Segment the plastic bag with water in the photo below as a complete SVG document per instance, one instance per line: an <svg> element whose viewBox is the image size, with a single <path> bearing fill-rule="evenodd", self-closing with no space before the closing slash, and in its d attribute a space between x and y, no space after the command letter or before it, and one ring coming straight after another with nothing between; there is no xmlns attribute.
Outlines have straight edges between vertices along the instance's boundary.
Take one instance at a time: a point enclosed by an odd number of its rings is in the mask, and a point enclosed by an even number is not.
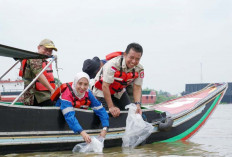
<svg viewBox="0 0 232 157"><path fill-rule="evenodd" d="M73 153L78 152L86 153L89 152L101 153L103 151L104 143L104 138L99 136L100 137L94 138L96 137L91 137L91 142L89 143L82 143L78 144L75 146L74 147L72 151Z"/></svg>
<svg viewBox="0 0 232 157"><path fill-rule="evenodd" d="M125 107L127 109L129 109L128 115L126 121L126 127L125 132L122 138L123 143L122 146L123 147L128 147L133 148L137 146L143 142L147 137L149 137L152 132L153 132L154 128L150 123L144 121L141 115L136 113L135 113L137 108L135 104L130 104Z"/></svg>

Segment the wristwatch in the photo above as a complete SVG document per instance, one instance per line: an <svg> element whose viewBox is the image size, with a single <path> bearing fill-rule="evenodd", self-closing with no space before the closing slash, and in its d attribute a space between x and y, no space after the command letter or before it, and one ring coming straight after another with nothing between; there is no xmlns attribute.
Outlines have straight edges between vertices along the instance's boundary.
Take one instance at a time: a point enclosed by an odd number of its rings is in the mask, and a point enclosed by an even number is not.
<svg viewBox="0 0 232 157"><path fill-rule="evenodd" d="M103 130L105 131L108 132L109 128L107 127L103 127L102 131Z"/></svg>
<svg viewBox="0 0 232 157"><path fill-rule="evenodd" d="M141 107L141 102L135 102L135 105L139 104Z"/></svg>

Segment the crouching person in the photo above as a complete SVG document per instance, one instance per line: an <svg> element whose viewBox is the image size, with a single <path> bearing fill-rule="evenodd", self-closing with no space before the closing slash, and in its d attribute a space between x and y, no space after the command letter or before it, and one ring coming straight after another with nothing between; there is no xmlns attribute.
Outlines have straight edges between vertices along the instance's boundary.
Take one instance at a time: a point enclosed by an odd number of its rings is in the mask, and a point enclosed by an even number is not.
<svg viewBox="0 0 232 157"><path fill-rule="evenodd" d="M101 137L105 138L109 125L109 118L108 114L105 109L99 101L93 96L92 92L88 89L89 85L89 75L83 72L79 72L75 77L73 83L69 83L63 84L60 86L64 85L65 87L66 88L62 88L60 97L57 101L56 106L59 106L64 116L66 121L71 129L76 133L79 133L87 143L91 143L91 139L89 135L83 129L75 116L75 112L73 108L87 109L91 107L95 113L100 118L102 125L103 129L100 134ZM56 93L56 91L52 97L53 100L53 97Z"/></svg>

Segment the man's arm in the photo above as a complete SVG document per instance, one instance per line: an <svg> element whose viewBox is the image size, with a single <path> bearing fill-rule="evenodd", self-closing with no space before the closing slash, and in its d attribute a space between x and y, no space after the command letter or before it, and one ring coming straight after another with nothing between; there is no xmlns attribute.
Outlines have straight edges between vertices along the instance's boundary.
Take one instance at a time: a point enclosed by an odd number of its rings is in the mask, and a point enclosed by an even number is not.
<svg viewBox="0 0 232 157"><path fill-rule="evenodd" d="M134 101L137 102L141 102L141 93L142 89L140 85L133 84L133 91ZM136 113L138 113L142 114L142 110L141 109L140 104L137 104L137 109Z"/></svg>
<svg viewBox="0 0 232 157"><path fill-rule="evenodd" d="M103 81L102 88L104 97L109 109L109 111L113 116L114 117L115 117L119 116L120 112L120 109L117 107L115 107L111 98L111 94L109 88L110 84Z"/></svg>
<svg viewBox="0 0 232 157"><path fill-rule="evenodd" d="M42 61L43 63L42 59L29 59L27 62L28 65L29 63L30 67L30 68L32 72L33 73L37 76L42 70L43 69L42 66ZM47 79L44 75L45 74L41 74L38 78L38 81L48 89L51 93L52 95L54 92L54 90L49 83Z"/></svg>
<svg viewBox="0 0 232 157"><path fill-rule="evenodd" d="M54 93L54 89L52 88L47 79L44 75L45 74L41 74L38 78L39 82L47 88L51 93L52 95ZM37 73L36 77L38 75Z"/></svg>

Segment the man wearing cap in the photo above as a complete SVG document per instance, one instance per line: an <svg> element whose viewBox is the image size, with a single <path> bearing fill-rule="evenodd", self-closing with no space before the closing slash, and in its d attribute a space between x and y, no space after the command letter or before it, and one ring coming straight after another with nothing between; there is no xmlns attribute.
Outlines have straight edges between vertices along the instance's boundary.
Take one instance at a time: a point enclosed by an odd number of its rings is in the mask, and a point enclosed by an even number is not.
<svg viewBox="0 0 232 157"><path fill-rule="evenodd" d="M52 71L52 65L50 65L44 72L44 73L39 76L37 81L24 93L24 97L23 102L25 105L44 106L50 106L55 104L55 102L51 101L50 97L53 92L55 87L55 83ZM47 64L47 63L46 59L26 59L28 60L23 60L22 63L20 70L24 71L21 75L24 81L24 88L29 85L32 81L42 70ZM57 51L57 49L52 41L48 39L43 39L40 43L37 48L38 48L38 53L45 55L51 56L53 51L53 50Z"/></svg>
<svg viewBox="0 0 232 157"><path fill-rule="evenodd" d="M143 52L142 46L136 43L132 43L127 46L127 49L123 55L116 57L108 61L100 70L97 74L95 78L95 84L93 89L93 93L99 101L101 101L104 107L109 110L109 112L114 116L112 117L116 117L120 115L120 110L125 110L125 106L131 103L130 99L125 89L128 85L133 84L133 95L135 103L137 106L137 113L143 113L140 107L141 103L141 94L142 88L141 88L144 76L144 71L143 66L139 63L142 56Z"/></svg>
<svg viewBox="0 0 232 157"><path fill-rule="evenodd" d="M96 75L101 68L107 61L106 59L101 60L97 57L96 56L92 59L86 59L83 64L82 71L87 73L89 75L90 79L96 78L95 77ZM127 92L131 102L134 103L133 90L133 84L131 84L126 87L126 92ZM91 87L93 86L91 85L90 85ZM122 53L123 55L123 52Z"/></svg>

